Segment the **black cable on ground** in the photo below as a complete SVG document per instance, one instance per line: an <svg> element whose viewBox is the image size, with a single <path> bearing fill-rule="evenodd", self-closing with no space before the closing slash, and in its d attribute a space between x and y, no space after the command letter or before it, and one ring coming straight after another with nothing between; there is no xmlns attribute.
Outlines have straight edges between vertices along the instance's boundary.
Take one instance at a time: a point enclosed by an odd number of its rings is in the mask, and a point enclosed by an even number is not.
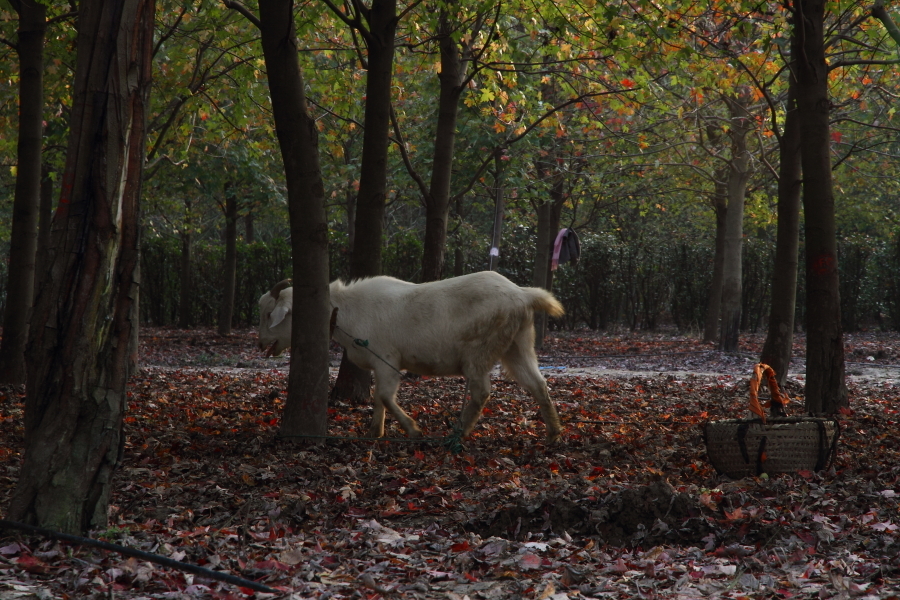
<svg viewBox="0 0 900 600"><path fill-rule="evenodd" d="M261 592L276 594L283 593L256 582L225 573L215 571L196 565L179 561L155 554L102 541L64 533L12 521L0 519L0 529L15 529L41 536L65 541L85 546L93 547L141 559L167 567L194 574L209 579L216 580Z"/></svg>

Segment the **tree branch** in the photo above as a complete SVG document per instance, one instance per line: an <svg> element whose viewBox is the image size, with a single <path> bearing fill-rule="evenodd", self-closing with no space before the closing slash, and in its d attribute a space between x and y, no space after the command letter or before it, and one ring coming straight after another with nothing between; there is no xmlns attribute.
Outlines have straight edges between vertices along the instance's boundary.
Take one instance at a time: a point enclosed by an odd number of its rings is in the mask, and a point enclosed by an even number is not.
<svg viewBox="0 0 900 600"><path fill-rule="evenodd" d="M429 193L428 187L420 175L416 171L410 160L396 116L395 108L391 104L390 114L391 124L396 138L395 142L398 148L407 171L412 179L418 186L423 197L427 200Z"/></svg>
<svg viewBox="0 0 900 600"><path fill-rule="evenodd" d="M232 9L240 13L259 29L261 29L261 23L258 17L242 4L236 0L223 0L223 4L228 8Z"/></svg>

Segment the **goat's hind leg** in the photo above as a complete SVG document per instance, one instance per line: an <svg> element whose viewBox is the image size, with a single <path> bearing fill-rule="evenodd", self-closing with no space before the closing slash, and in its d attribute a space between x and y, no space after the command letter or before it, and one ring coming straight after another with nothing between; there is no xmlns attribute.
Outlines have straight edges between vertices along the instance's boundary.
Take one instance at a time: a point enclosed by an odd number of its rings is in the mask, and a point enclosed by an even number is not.
<svg viewBox="0 0 900 600"><path fill-rule="evenodd" d="M538 404L546 427L546 439L549 444L558 441L561 436L561 426L558 414L549 396L547 384L538 367L537 358L531 345L524 349L521 343L515 342L501 358L501 362L505 370L534 397Z"/></svg>

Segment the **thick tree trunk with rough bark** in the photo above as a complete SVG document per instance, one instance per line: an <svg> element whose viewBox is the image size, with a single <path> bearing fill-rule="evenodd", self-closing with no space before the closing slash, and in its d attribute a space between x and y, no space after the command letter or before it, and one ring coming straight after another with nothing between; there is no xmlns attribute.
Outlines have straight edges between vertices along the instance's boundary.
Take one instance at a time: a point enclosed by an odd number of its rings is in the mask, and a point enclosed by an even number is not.
<svg viewBox="0 0 900 600"><path fill-rule="evenodd" d="M317 129L308 111L294 25L293 4L291 0L261 0L259 4L261 34L277 135L284 163L288 196L292 244L293 288L293 314L299 317L292 320L292 342L287 400L278 435L287 437L326 435L328 410L330 315L328 245L324 187L319 159Z"/></svg>
<svg viewBox="0 0 900 600"><path fill-rule="evenodd" d="M13 5L18 8L19 18L17 49L19 60L19 121L17 151L17 172L13 206L13 213L7 284L7 300L3 318L3 335L0 341L0 382L20 384L25 382L25 350L28 337L28 322L34 296L35 263L36 259L42 166L43 98L43 51L46 26L46 6L33 0L23 0Z"/></svg>
<svg viewBox="0 0 900 600"><path fill-rule="evenodd" d="M792 56L796 56L797 100L800 135L800 147L803 178L803 196L805 227L806 267L807 368L806 379L806 410L811 414L833 414L847 404L847 394L841 319L833 188L831 171L828 81L824 39L825 0L794 0Z"/></svg>
<svg viewBox="0 0 900 600"><path fill-rule="evenodd" d="M54 219L48 265L35 305L27 355L27 369L24 459L7 517L63 532L78 533L106 525L111 484L124 444L122 428L127 382L136 362L136 344L139 247L139 205L149 88L155 5L152 0L86 0L79 5L79 29L69 144L60 200Z"/></svg>
<svg viewBox="0 0 900 600"><path fill-rule="evenodd" d="M225 228L224 232L225 254L223 269L222 294L217 330L219 335L226 336L231 335L234 306L237 257L237 222L238 214L236 193L232 182L227 182L224 190L225 198Z"/></svg>
<svg viewBox="0 0 900 600"><path fill-rule="evenodd" d="M723 278L724 268L725 226L727 211L727 188L724 182L716 182L713 197L713 206L716 223L713 263L713 268L708 295L703 338L705 342L717 342L719 338Z"/></svg>
<svg viewBox="0 0 900 600"><path fill-rule="evenodd" d="M776 245L772 284L772 295L767 335L759 361L773 367L779 386L784 386L791 360L796 306L800 214L801 178L799 122L797 116L795 79L792 75L790 79L784 130L779 140L780 156L777 212L778 216ZM779 405L772 403L773 409Z"/></svg>
<svg viewBox="0 0 900 600"><path fill-rule="evenodd" d="M747 148L747 136L752 129L751 122L747 108L747 101L742 98L734 97L725 99L729 109L731 152L727 178L728 206L726 216L724 242L722 298L719 349L726 352L737 352L741 318L742 280L742 250L744 205L747 185L751 173L750 154Z"/></svg>

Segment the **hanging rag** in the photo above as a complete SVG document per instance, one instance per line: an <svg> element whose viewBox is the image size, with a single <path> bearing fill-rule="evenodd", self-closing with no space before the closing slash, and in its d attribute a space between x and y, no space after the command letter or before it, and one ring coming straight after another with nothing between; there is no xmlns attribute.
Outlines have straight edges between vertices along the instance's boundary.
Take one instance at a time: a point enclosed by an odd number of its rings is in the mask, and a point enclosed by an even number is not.
<svg viewBox="0 0 900 600"><path fill-rule="evenodd" d="M580 258L580 242L574 229L566 228L562 228L555 239L551 265L551 270L556 270L559 264L570 262L575 266Z"/></svg>

